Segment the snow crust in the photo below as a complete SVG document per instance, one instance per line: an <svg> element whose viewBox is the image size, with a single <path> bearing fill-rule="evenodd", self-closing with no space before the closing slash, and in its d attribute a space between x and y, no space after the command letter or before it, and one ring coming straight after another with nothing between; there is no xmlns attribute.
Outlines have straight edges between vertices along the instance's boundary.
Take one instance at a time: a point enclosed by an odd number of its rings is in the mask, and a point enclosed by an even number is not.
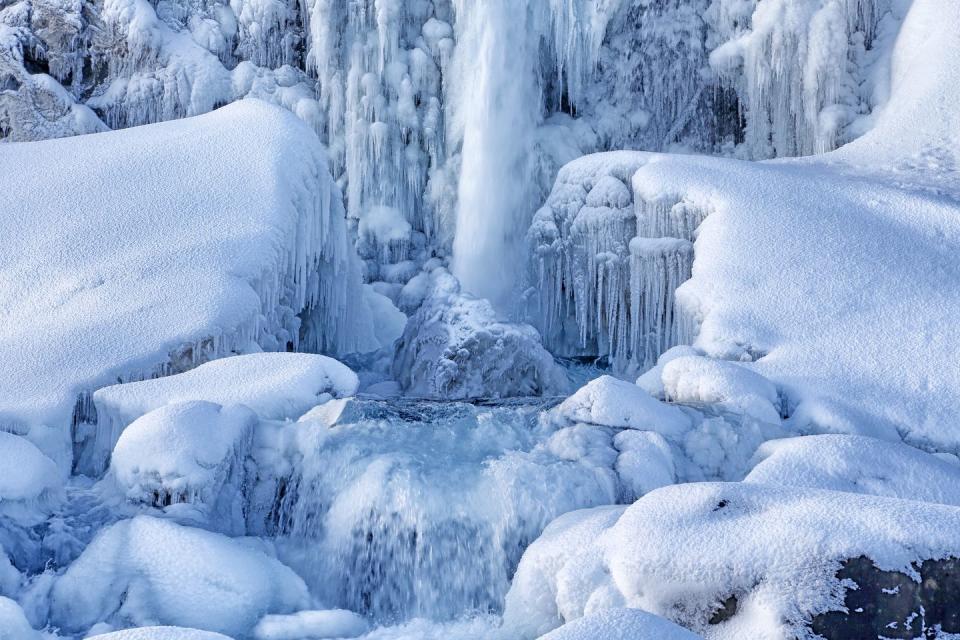
<svg viewBox="0 0 960 640"><path fill-rule="evenodd" d="M879 568L915 575L912 562L950 556L958 547L956 522L960 515L954 507L829 491L778 488L742 483L724 484L688 484L658 489L629 507L609 507L568 514L556 520L525 553L507 597L504 627L523 637L534 637L561 624L608 608L635 607L664 616L708 638L764 638L801 637L812 615L843 607L841 584L835 575L843 560L867 556ZM736 613L726 621L710 625L709 621L731 595L737 597Z"/></svg>
<svg viewBox="0 0 960 640"><path fill-rule="evenodd" d="M68 425L78 394L110 383L181 371L212 358L248 350L282 350L299 344L300 312L310 316L309 348L345 352L379 348L359 293L360 275L347 238L338 189L330 179L323 150L313 133L287 113L259 102L244 102L205 116L129 131L6 146L0 156L0 173L7 199L21 206L3 208L0 218L12 250L0 256L0 294L7 331L0 337L0 351L11 372L0 383L0 414L5 425ZM45 180L51 162L65 175L84 176L81 182ZM175 162L168 160L171 147L182 150Z"/></svg>
<svg viewBox="0 0 960 640"><path fill-rule="evenodd" d="M539 640L697 640L699 636L665 619L638 609L606 609L580 618L542 636Z"/></svg>
<svg viewBox="0 0 960 640"><path fill-rule="evenodd" d="M359 384L357 376L347 367L334 359L320 355L287 353L259 353L229 357L205 363L194 369L177 375L105 387L94 392L92 398L96 423L85 433L75 434L81 456L74 465L83 472L97 474L103 471L110 454L127 425L156 409L173 404L195 401L204 401L228 407L241 404L249 408L260 418L277 420L297 418L311 408L329 399L347 397L355 394Z"/></svg>
<svg viewBox="0 0 960 640"><path fill-rule="evenodd" d="M757 464L743 481L757 484L842 491L960 506L960 469L957 465L906 445L866 437L829 434L771 441L761 445L755 456Z"/></svg>
<svg viewBox="0 0 960 640"><path fill-rule="evenodd" d="M289 569L257 549L221 535L146 516L138 517L115 524L101 532L64 574L55 581L51 594L51 619L68 632L81 633L99 621L121 626L147 626L158 623L218 632L233 636L246 636L261 617L268 613L287 613L307 607L308 593L303 581Z"/></svg>

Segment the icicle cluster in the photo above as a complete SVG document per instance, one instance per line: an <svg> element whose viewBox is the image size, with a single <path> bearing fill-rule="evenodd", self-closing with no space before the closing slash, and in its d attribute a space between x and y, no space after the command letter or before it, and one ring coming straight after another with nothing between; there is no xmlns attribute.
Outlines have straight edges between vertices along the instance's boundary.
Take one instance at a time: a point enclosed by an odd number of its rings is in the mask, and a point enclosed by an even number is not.
<svg viewBox="0 0 960 640"><path fill-rule="evenodd" d="M585 157L563 168L547 204L538 212L528 235L534 253L539 293L534 313L549 345L556 354L607 357L616 370L643 370L652 366L663 351L692 339L692 323L678 312L674 292L692 273L694 233L706 215L706 210L674 197L648 201L635 196L631 181L634 172L650 158L646 153L616 152Z"/></svg>

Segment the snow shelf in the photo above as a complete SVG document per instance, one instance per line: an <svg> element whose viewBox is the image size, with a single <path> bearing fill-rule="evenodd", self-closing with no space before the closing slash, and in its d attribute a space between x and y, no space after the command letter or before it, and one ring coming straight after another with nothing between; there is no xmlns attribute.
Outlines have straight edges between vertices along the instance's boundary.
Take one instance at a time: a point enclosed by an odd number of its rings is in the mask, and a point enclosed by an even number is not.
<svg viewBox="0 0 960 640"><path fill-rule="evenodd" d="M311 348L335 353L378 349L356 258L347 237L341 194L329 176L325 154L314 132L287 112L257 101L244 101L196 118L68 139L8 145L0 153L0 187L9 206L0 208L0 225L8 250L0 254L0 355L6 371L0 378L0 423L15 427L68 424L79 394L105 385L184 370L209 359L247 350L283 350L298 346L301 311L310 315ZM74 179L49 180L51 170Z"/></svg>
<svg viewBox="0 0 960 640"><path fill-rule="evenodd" d="M111 386L99 389L92 396L94 410L89 419L89 426L83 424L75 434L79 456L75 466L82 472L96 475L103 471L111 452L125 428L137 419L154 410L170 404L195 401L208 401L225 407L240 404L247 406L261 419L281 420L298 418L312 408L333 398L342 398L354 395L358 387L358 378L348 367L329 357L313 354L283 353L261 353L230 357L206 363L194 369L178 375Z"/></svg>

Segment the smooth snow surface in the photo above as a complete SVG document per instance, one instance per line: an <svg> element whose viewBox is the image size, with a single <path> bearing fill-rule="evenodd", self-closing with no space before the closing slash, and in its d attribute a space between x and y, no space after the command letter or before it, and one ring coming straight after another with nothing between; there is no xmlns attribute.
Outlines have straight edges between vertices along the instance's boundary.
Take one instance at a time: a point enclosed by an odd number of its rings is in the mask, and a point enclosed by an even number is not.
<svg viewBox="0 0 960 640"><path fill-rule="evenodd" d="M165 626L163 627L142 627L89 636L90 640L214 640L230 640L228 636L213 632L177 627Z"/></svg>
<svg viewBox="0 0 960 640"><path fill-rule="evenodd" d="M347 367L334 359L319 355L286 353L259 353L225 358L206 363L185 373L156 379L115 385L99 389L92 395L96 423L84 433L76 434L75 439L79 441L80 457L75 464L80 471L97 474L103 471L108 457L127 425L155 409L171 404L193 401L204 401L226 406L243 404L263 419L295 419L311 408L331 398L342 398L356 394L359 382L356 375Z"/></svg>
<svg viewBox="0 0 960 640"><path fill-rule="evenodd" d="M699 636L665 619L638 609L628 609L605 609L573 621L541 637L540 640L698 640Z"/></svg>
<svg viewBox="0 0 960 640"><path fill-rule="evenodd" d="M323 610L321 611L303 611L289 615L269 615L264 617L253 630L253 639L258 640L301 640L305 638L353 638L365 634L369 628L369 623L363 618L355 613L345 610Z"/></svg>
<svg viewBox="0 0 960 640"><path fill-rule="evenodd" d="M78 394L107 384L181 370L219 356L250 349L282 350L299 343L299 312L319 309L312 317L312 345L344 353L377 348L371 320L361 306L359 275L346 234L339 191L329 177L325 155L314 134L289 114L259 102L243 102L202 117L121 132L4 147L0 156L0 181L7 201L19 203L0 212L9 249L0 256L0 306L5 330L0 337L0 352L9 372L0 378L0 419L5 424L68 426ZM47 181L50 166L75 179Z"/></svg>
<svg viewBox="0 0 960 640"><path fill-rule="evenodd" d="M253 547L220 535L140 515L113 525L99 534L81 555L54 584L51 594L51 618L66 631L81 632L98 622L107 622L119 626L141 626L159 623L219 632L233 636L246 636L263 614L291 612L305 607L310 599L303 581L292 571Z"/></svg>
<svg viewBox="0 0 960 640"><path fill-rule="evenodd" d="M61 475L54 462L46 456L32 443L23 437L0 431L0 468L6 472L0 474L0 513L7 502L29 502L38 500L45 494L54 494L61 484Z"/></svg>
<svg viewBox="0 0 960 640"><path fill-rule="evenodd" d="M881 569L914 575L913 562L955 555L960 547L960 511L952 507L846 493L732 483L679 485L654 491L629 507L610 507L568 514L553 522L525 553L507 597L504 626L520 637L534 637L561 624L607 608L636 607L668 618L709 638L803 638L804 628L812 615L844 606L836 574L842 561L866 555ZM732 594L739 601L732 618L716 625L708 622Z"/></svg>
<svg viewBox="0 0 960 640"><path fill-rule="evenodd" d="M761 445L754 458L759 462L743 481L752 483L790 487L834 490L960 506L960 466L906 445L859 436L834 435L830 434L769 441Z"/></svg>

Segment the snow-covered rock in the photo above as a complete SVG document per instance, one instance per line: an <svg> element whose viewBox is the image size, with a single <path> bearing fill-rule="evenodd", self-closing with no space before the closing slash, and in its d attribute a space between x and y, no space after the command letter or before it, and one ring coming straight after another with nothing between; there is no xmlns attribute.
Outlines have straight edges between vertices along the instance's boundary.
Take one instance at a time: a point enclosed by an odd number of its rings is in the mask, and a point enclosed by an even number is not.
<svg viewBox="0 0 960 640"><path fill-rule="evenodd" d="M309 601L306 586L293 571L253 547L221 535L146 516L140 516L114 524L100 533L83 553L54 584L51 594L51 620L68 632L82 632L98 622L106 622L120 627L164 624L218 632L233 636L246 636L264 614L287 613L305 608Z"/></svg>
<svg viewBox="0 0 960 640"><path fill-rule="evenodd" d="M182 508L196 508L214 528L229 533L242 533L244 524L243 491L246 476L245 461L250 452L257 415L246 406L236 405L227 407L203 401L170 404L147 414L132 423L121 435L113 452L107 482L112 482L127 501L168 510L171 514Z"/></svg>
<svg viewBox="0 0 960 640"><path fill-rule="evenodd" d="M504 398L516 396L557 394L566 390L568 385L565 373L541 344L538 332L531 325L503 322L489 302L460 292L459 282L443 269L439 267L430 274L432 291L415 315L411 318L397 347L397 353L393 366L393 374L409 395L425 398L461 399L480 398Z"/></svg>
<svg viewBox="0 0 960 640"><path fill-rule="evenodd" d="M733 412L775 424L780 422L780 398L776 386L757 373L733 363L697 356L685 356L672 359L664 365L661 373L665 399L674 402L693 404L715 405Z"/></svg>
<svg viewBox="0 0 960 640"><path fill-rule="evenodd" d="M604 609L578 619L544 635L538 640L699 640L699 636L663 618L638 609Z"/></svg>
<svg viewBox="0 0 960 640"><path fill-rule="evenodd" d="M345 353L378 348L370 317L361 305L359 265L348 242L339 190L330 178L324 151L313 132L286 112L255 101L234 104L206 116L126 131L5 146L0 157L0 183L7 199L19 205L0 210L0 226L11 249L0 255L0 304L7 329L0 337L0 352L11 373L0 378L0 418L5 424L67 426L71 419L84 422L83 402L74 415L78 395L112 383L179 372L210 359L247 350L285 350L298 345L302 313L314 328L308 347ZM51 165L64 175L82 176L82 180L47 180Z"/></svg>
<svg viewBox="0 0 960 640"><path fill-rule="evenodd" d="M110 632L87 637L91 640L222 640L231 640L228 636L218 633L181 627L165 626L148 626Z"/></svg>
<svg viewBox="0 0 960 640"><path fill-rule="evenodd" d="M755 456L757 464L743 482L788 487L834 490L960 506L960 466L901 443L883 441L869 437L827 434L769 441L760 446Z"/></svg>
<svg viewBox="0 0 960 640"><path fill-rule="evenodd" d="M611 507L568 514L555 521L525 553L507 598L504 627L523 637L534 637L562 623L608 608L635 607L664 616L708 638L795 638L817 633L850 632L851 628L883 629L888 624L902 624L917 630L942 626L943 631L955 633L953 618L945 614L956 595L956 582L943 576L960 555L960 510L949 506L838 492L732 483L679 485L656 490L629 507ZM918 578L940 581L925 592L906 593ZM897 599L902 588L906 600Z"/></svg>
<svg viewBox="0 0 960 640"><path fill-rule="evenodd" d="M369 630L370 625L365 619L352 611L342 610L317 610L313 611L302 611L288 615L267 615L257 624L252 633L255 640L300 640L304 638L352 638L363 635Z"/></svg>
<svg viewBox="0 0 960 640"><path fill-rule="evenodd" d="M554 410L554 414L567 421L606 426L615 428L651 431L674 437L682 436L692 426L690 417L678 408L652 398L636 385L608 376L602 376L590 382L564 401Z"/></svg>
<svg viewBox="0 0 960 640"><path fill-rule="evenodd" d="M202 400L225 406L244 404L260 418L276 420L295 419L313 407L333 398L343 398L355 394L359 384L357 376L349 368L332 358L311 354L281 353L257 353L214 360L179 375L110 386L99 389L92 395L94 425L88 428L87 437L78 442L79 458L75 466L82 472L99 473L103 468L111 452L127 425L155 409L171 404Z"/></svg>
<svg viewBox="0 0 960 640"><path fill-rule="evenodd" d="M3 471L0 475L0 515L15 518L20 507L28 508L35 507L48 510L53 507L62 496L63 488L62 475L53 461L45 455L31 442L24 437L0 431L0 467Z"/></svg>

